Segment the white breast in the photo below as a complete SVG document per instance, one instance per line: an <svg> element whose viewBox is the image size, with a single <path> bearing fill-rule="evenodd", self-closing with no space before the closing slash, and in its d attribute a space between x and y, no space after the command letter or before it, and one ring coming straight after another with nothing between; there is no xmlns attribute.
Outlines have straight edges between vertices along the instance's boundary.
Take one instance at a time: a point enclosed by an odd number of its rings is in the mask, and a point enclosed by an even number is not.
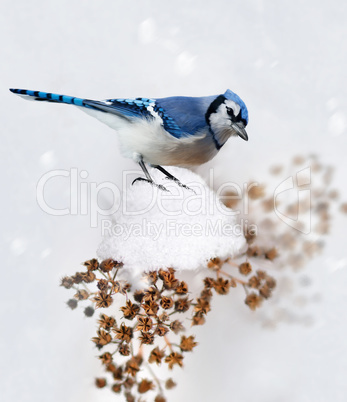
<svg viewBox="0 0 347 402"><path fill-rule="evenodd" d="M118 131L118 137L122 154L126 157L137 160L139 154L142 155L144 161L152 165L179 166L183 167L202 164L213 158L218 152L216 148L211 135L207 129L193 136L189 136L184 138L176 138L166 132L161 124L161 118L145 119L135 119L131 121L117 116L113 114L101 112L92 109L82 108L80 109Z"/></svg>

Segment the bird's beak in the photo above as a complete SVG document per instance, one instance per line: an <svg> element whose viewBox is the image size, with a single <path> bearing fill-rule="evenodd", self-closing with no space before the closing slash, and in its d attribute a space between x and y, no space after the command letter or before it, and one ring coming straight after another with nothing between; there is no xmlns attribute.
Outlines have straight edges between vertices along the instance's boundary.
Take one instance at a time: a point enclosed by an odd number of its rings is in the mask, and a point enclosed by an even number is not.
<svg viewBox="0 0 347 402"><path fill-rule="evenodd" d="M236 132L238 136L240 136L243 140L248 141L248 136L243 124L241 123L235 123L230 127Z"/></svg>

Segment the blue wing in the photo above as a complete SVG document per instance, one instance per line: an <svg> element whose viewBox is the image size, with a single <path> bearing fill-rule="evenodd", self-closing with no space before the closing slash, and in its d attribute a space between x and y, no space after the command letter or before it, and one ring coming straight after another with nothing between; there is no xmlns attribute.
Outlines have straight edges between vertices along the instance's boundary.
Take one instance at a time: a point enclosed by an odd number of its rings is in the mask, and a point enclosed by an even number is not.
<svg viewBox="0 0 347 402"><path fill-rule="evenodd" d="M157 115L161 118L164 129L174 137L179 138L196 134L200 130L207 126L205 115L209 106L216 96L209 96L207 97L170 97L158 99L143 98L129 99L112 99L106 100L107 108L111 108L128 118L141 117L152 117Z"/></svg>
<svg viewBox="0 0 347 402"><path fill-rule="evenodd" d="M195 134L207 126L205 115L208 108L211 103L215 98L215 96L201 97L178 97L172 97L156 99L156 107L163 120L164 127L169 133L178 138Z"/></svg>
<svg viewBox="0 0 347 402"><path fill-rule="evenodd" d="M102 105L103 105L107 108L107 112L113 110L129 118L133 118L149 117L151 116L150 109L155 103L154 99L144 98L130 98L126 99L122 98L117 99L108 99L102 102L95 102Z"/></svg>
<svg viewBox="0 0 347 402"><path fill-rule="evenodd" d="M107 107L109 107L120 113L126 117L130 118L143 117L149 118L157 116L161 118L164 129L172 135L179 138L190 133L185 133L183 129L177 124L173 118L161 105L157 100L148 98L137 98L133 99L111 99L104 101L107 103Z"/></svg>

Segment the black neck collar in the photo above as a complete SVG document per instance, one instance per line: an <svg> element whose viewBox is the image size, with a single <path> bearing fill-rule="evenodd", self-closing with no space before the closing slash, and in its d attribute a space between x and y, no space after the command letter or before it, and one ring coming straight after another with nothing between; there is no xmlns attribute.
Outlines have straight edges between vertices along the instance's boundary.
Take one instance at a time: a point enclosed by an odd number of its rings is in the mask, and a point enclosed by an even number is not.
<svg viewBox="0 0 347 402"><path fill-rule="evenodd" d="M205 115L205 118L208 125L210 126L210 117L212 113L216 113L218 108L226 99L224 96L225 95L219 95L210 105Z"/></svg>

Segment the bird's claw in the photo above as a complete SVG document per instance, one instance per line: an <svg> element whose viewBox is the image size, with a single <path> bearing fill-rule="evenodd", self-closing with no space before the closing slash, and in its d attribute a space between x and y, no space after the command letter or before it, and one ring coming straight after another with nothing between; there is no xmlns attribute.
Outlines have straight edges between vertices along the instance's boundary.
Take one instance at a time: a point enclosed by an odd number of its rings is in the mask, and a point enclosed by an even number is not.
<svg viewBox="0 0 347 402"><path fill-rule="evenodd" d="M166 177L166 179L171 181L175 182L178 186L191 191L195 194L196 194L195 190L194 190L186 185L182 183L177 179L176 178Z"/></svg>
<svg viewBox="0 0 347 402"><path fill-rule="evenodd" d="M132 183L133 186L135 182L139 181L143 181L147 182L153 186L158 188L159 189L163 191L170 192L163 185L157 184L154 182L148 179L141 177L137 177L139 178L134 179Z"/></svg>

